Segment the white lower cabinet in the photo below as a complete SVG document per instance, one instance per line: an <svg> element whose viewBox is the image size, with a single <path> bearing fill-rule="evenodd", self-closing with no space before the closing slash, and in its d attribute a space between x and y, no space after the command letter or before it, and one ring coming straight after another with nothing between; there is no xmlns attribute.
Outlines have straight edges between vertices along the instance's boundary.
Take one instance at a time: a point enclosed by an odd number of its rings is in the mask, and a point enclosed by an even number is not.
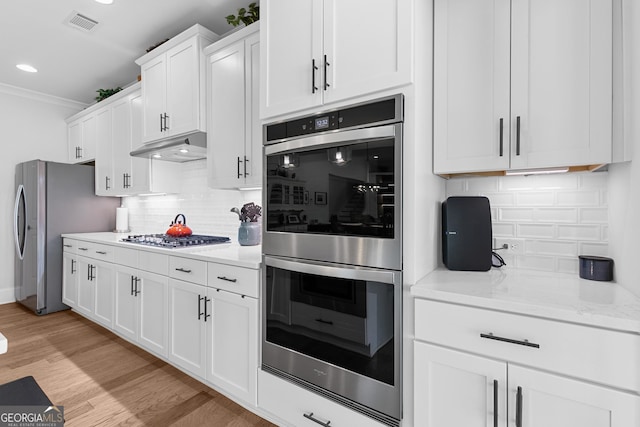
<svg viewBox="0 0 640 427"><path fill-rule="evenodd" d="M130 340L150 351L163 357L167 357L168 340L167 325L168 293L168 277L128 267L118 266L116 274L114 330Z"/></svg>
<svg viewBox="0 0 640 427"><path fill-rule="evenodd" d="M237 292L238 289L247 290L252 271L255 277L251 294L257 291L258 278L257 271L212 263L208 263L203 272L197 262L189 264L188 260L172 257L170 261L170 274L185 276L202 283L207 282L208 286L171 278L169 284L169 361L206 381L214 387L253 405L256 405L258 354L258 308L257 299ZM210 287L212 283L218 284L216 288ZM223 277L222 283L217 282L219 277ZM211 272L207 280L207 269Z"/></svg>
<svg viewBox="0 0 640 427"><path fill-rule="evenodd" d="M77 259L78 277L77 286L77 304L76 309L85 316L93 318L93 314L95 301L95 287L92 278L92 269L93 267L91 259L83 256L78 256Z"/></svg>
<svg viewBox="0 0 640 427"><path fill-rule="evenodd" d="M425 300L416 300L416 340L414 350L414 420L417 427L624 427L640 425L640 396L635 375L637 362L621 354L614 366L603 361L613 348L629 353L629 349L640 348L640 336L561 322ZM590 351L583 351L582 345L591 346ZM566 362L573 364L574 368L565 367Z"/></svg>
<svg viewBox="0 0 640 427"><path fill-rule="evenodd" d="M257 299L247 296L221 290L208 288L211 318L207 319L207 363L206 378L208 382L255 406L257 399L257 382L256 371L258 367L258 304Z"/></svg>
<svg viewBox="0 0 640 427"><path fill-rule="evenodd" d="M170 279L169 286L169 336L170 340L168 358L173 363L203 379L206 375L206 323L210 318L210 314L205 312L207 287L174 279Z"/></svg>
<svg viewBox="0 0 640 427"><path fill-rule="evenodd" d="M77 294L79 275L78 273L77 256L74 252L68 251L65 244L65 247L63 253L63 290L62 299L63 303L75 309L77 308Z"/></svg>
<svg viewBox="0 0 640 427"><path fill-rule="evenodd" d="M375 427L382 427L382 424L368 417L287 381L266 372L260 370L258 385L258 406L276 416L280 421L277 425L297 427L316 427L320 425L342 427L360 426ZM414 426L425 426L416 422Z"/></svg>

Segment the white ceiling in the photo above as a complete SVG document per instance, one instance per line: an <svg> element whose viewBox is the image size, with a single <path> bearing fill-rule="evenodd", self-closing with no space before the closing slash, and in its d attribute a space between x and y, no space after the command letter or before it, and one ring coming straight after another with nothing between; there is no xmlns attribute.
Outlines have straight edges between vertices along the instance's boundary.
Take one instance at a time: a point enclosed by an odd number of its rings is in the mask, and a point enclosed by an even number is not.
<svg viewBox="0 0 640 427"><path fill-rule="evenodd" d="M233 29L226 21L225 16L237 13L238 8L247 6L252 0L116 0L110 5L104 5L92 0L4 0L0 17L0 82L9 85L87 104L93 103L98 89L105 89L128 85L136 80L140 70L134 61L145 54L147 48L175 35L197 23L221 35ZM67 18L75 11L100 23L90 33L66 25ZM37 68L39 73L26 73L15 68L17 63L27 63Z"/></svg>

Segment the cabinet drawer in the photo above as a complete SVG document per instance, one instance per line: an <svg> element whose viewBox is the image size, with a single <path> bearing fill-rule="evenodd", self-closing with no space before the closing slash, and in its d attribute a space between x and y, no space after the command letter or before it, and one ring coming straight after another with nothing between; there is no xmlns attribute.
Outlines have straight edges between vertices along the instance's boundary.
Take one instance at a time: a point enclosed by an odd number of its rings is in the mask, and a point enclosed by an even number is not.
<svg viewBox="0 0 640 427"><path fill-rule="evenodd" d="M175 257L170 257L169 262L169 276L175 278L198 284L205 285L207 278L207 264L205 261L195 260L187 258Z"/></svg>
<svg viewBox="0 0 640 427"><path fill-rule="evenodd" d="M63 252L72 253L74 254L77 253L78 241L66 238L63 238Z"/></svg>
<svg viewBox="0 0 640 427"><path fill-rule="evenodd" d="M114 262L115 258L115 253L116 247L108 245L98 244L93 243L90 247L90 253L88 256L93 257L91 258L102 260L108 262Z"/></svg>
<svg viewBox="0 0 640 427"><path fill-rule="evenodd" d="M344 426L360 426L383 427L383 425L371 418L351 410L346 407L329 400L289 382L260 370L258 381L258 406L286 422L284 425L299 427L317 427L318 423L306 417L305 414L327 425L339 427Z"/></svg>
<svg viewBox="0 0 640 427"><path fill-rule="evenodd" d="M161 275L168 276L169 274L169 256L167 255L141 250L138 254L138 269L146 271L156 273Z"/></svg>
<svg viewBox="0 0 640 427"><path fill-rule="evenodd" d="M208 268L208 277L207 286L257 298L258 298L259 290L259 270L214 263L209 263Z"/></svg>
<svg viewBox="0 0 640 427"><path fill-rule="evenodd" d="M138 250L134 249L120 247L116 247L115 252L115 263L121 265L127 266L133 268L138 268Z"/></svg>
<svg viewBox="0 0 640 427"><path fill-rule="evenodd" d="M640 351L640 336L635 334L608 330L562 322L426 300L416 299L415 304L415 339L434 343L525 365L536 367L625 389L640 391L640 366L635 357Z"/></svg>

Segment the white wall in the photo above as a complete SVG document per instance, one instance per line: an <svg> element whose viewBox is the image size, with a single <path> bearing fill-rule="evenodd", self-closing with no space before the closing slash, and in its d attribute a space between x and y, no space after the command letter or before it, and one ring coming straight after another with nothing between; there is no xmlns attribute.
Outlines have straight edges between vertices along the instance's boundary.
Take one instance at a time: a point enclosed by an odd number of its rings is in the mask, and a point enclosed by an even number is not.
<svg viewBox="0 0 640 427"><path fill-rule="evenodd" d="M0 128L2 128L2 157L5 167L0 169L0 202L3 207L0 211L0 222L3 226L2 239L0 239L0 271L4 272L0 285L0 303L14 301L14 258L13 225L15 169L16 164L38 158L39 159L63 162L67 162L67 135L65 119L81 109L79 104L26 91L0 84Z"/></svg>
<svg viewBox="0 0 640 427"><path fill-rule="evenodd" d="M640 21L640 3L635 0L628 0L623 2L625 20L623 25L625 62L623 69L625 78L624 99L624 137L632 149L632 162L612 165L609 170L609 192L611 256L614 260L614 275L616 280L640 297L640 276L638 268L638 255L640 255L640 98L640 29L637 25Z"/></svg>

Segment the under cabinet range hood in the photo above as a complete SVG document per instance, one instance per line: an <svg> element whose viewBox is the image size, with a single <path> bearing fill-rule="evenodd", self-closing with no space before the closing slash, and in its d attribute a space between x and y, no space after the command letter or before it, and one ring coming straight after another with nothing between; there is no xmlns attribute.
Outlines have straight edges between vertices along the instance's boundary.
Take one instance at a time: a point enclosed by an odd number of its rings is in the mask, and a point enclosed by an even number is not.
<svg viewBox="0 0 640 427"><path fill-rule="evenodd" d="M187 134L146 144L136 150L130 152L130 155L136 157L143 157L153 159L177 162L186 162L206 158L206 132L196 132Z"/></svg>

